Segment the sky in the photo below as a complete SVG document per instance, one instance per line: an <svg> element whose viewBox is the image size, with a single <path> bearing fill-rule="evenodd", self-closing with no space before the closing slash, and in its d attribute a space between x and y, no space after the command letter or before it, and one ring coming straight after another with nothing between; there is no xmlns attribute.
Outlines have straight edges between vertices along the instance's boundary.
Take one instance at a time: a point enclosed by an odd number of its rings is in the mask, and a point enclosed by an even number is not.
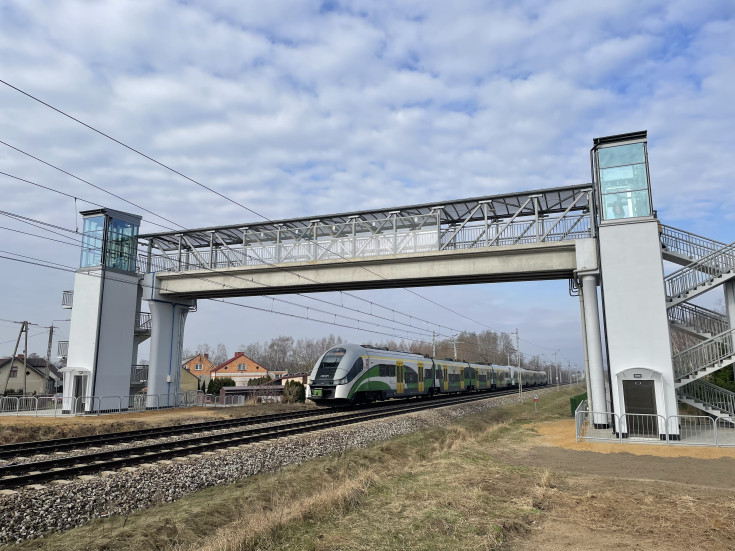
<svg viewBox="0 0 735 551"><path fill-rule="evenodd" d="M345 2L139 1L0 1L0 79L193 178L272 220L587 183L590 179L589 150L595 137L647 129L654 208L664 223L730 243L735 236L735 156L735 4L730 0L595 1L579 0ZM58 325L57 338L67 338L69 311L61 309L62 291L73 288L73 273L19 262L20 254L77 268L80 254L70 230L80 229L79 210L102 206L144 215L141 233L159 231L161 220L95 188L90 183L189 228L260 221L257 216L187 181L7 86L0 83L0 171L72 195L66 196L0 174L0 210L58 226L57 235L0 213L0 257L0 277L0 355L12 353L20 320L32 321L29 351L45 355L48 324ZM583 365L579 302L568 294L567 281L424 288L419 291L428 301L400 289L354 293L373 302L458 330L520 331L522 352ZM204 301L187 320L185 346L224 343L231 354L244 344L280 336L315 337L333 333L351 341L381 340L384 336ZM89 182L84 183L22 153L17 148ZM262 306L264 299L237 299L241 304ZM284 312L303 315L299 307L281 305ZM338 302L345 298L332 294L322 298Z"/></svg>

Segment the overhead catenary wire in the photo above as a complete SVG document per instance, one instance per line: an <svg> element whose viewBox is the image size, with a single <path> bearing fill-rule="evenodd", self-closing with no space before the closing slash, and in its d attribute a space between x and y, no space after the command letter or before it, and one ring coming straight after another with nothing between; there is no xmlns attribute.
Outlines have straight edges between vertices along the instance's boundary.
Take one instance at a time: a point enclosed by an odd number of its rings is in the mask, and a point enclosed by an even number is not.
<svg viewBox="0 0 735 551"><path fill-rule="evenodd" d="M179 227L183 227L167 218L122 197L114 193L73 174L46 161L8 143L0 139L0 143L43 164L63 173L84 183L94 188L120 200ZM174 228L148 221L151 223L169 230L174 230ZM45 188L77 199L74 196L47 187ZM45 187L34 183L26 180L27 182L40 187ZM3 173L7 176L19 179L19 178Z"/></svg>
<svg viewBox="0 0 735 551"><path fill-rule="evenodd" d="M1 83L35 101L70 119L96 133L141 156L169 171L220 197L269 222L274 223L270 218L218 191L188 176L168 165L121 141L85 122L15 86L4 80L0 79ZM482 322L473 319L468 316L420 294L408 288L401 288L418 297L471 322L485 327L493 331L497 330ZM385 278L364 266L359 267L378 277ZM348 262L352 261L338 254L338 256Z"/></svg>
<svg viewBox="0 0 735 551"><path fill-rule="evenodd" d="M307 295L299 294L297 295L308 299L313 300L334 306L355 311L362 314L367 315L388 321L395 321L390 319L383 316L380 316L372 312L365 312L358 309L354 309L347 307L342 304L330 303L332 302ZM409 315L402 312L397 312L396 310L392 309L350 293L343 293L349 296L387 310L398 314L406 317L413 318L413 317ZM0 214L1 213L15 217L20 218L26 221L33 221L44 224L46 223L30 218L21 216L13 213L8 213L0 210ZM445 329L449 329L453 333L460 333L466 331L437 324L432 324L437 327L441 327ZM24 257L36 261L40 263L45 262L49 262L42 259L31 257ZM52 263L59 266L63 266L71 270L75 270L70 266L56 263ZM53 226L64 231L72 232L72 230L58 226ZM283 299L276 299L267 295L261 295L263 296L272 298L277 301L282 302L288 302ZM439 336L447 338L452 335L443 334L438 332ZM409 324L410 327L423 330L423 328ZM15 253L4 251L8 254L12 254L18 256L24 256L22 255L18 255ZM527 343L536 346L535 344L525 340L523 341ZM472 346L480 346L473 343L466 343ZM249 281L263 285L262 283L256 282L252 280L247 280ZM381 325L379 324L375 324L372 322L362 322L365 323L370 323L374 325ZM296 305L303 308L308 308L308 307L301 305ZM213 273L217 273L213 270L208 270ZM72 243L68 243L76 246L78 244ZM498 331L492 330L497 333L503 333ZM330 313L330 315L335 315L334 313ZM46 238L41 236L37 237ZM1 258L7 258L6 256ZM346 316L340 316L343 317L348 317ZM242 279L241 277L237 279Z"/></svg>
<svg viewBox="0 0 735 551"><path fill-rule="evenodd" d="M359 326L359 319L357 326L341 323L334 321L320 319L276 310L238 303L222 299L208 299L208 300L259 311L279 315L345 328L396 338L416 343L430 345L431 341L421 339L399 334L395 332L389 333L386 332ZM0 255L0 258L4 258L9 260L69 272L76 272L76 269L69 267L60 267L44 264L44 260L31 257L35 262L21 258L13 258ZM468 342L467 345L475 347L481 350L496 352L496 351L475 343ZM111 278L124 284L138 285L140 284L124 279L119 279ZM378 327L382 327L388 330L396 331L398 329L380 325L369 322L364 322ZM278 301L283 301L272 296L268 298ZM345 317L339 314L329 313L327 315L336 315ZM0 342L0 344L6 344L12 341Z"/></svg>
<svg viewBox="0 0 735 551"><path fill-rule="evenodd" d="M381 334L387 336L400 338L411 341L420 342L425 342L407 335L401 335L394 333L400 329L370 322L363 322L363 323L380 327L393 331L393 333L387 333L375 330L371 330L357 326L351 326L313 318L305 317L301 318L333 325L340 327L347 327L359 330L364 330L372 333ZM0 258L37 266L49 268L72 273L76 272L76 269L68 266L55 266L40 259L33 257L24 257L15 253L9 253L23 258L16 258L0 255ZM128 280L110 277L110 279L126 284L135 285L141 285L136 282L131 282ZM219 299L207 299L207 300L232 304L244 307L249 306ZM288 314L274 310L263 309L261 310L286 315ZM346 317L342 314L337 314L329 311L327 315L333 316ZM285 302L284 300L273 297L268 298L280 302ZM88 274L93 277L101 277L101 275L92 274ZM294 314L292 317L301 317ZM302 308L309 308L302 305ZM316 311L312 307L311 310Z"/></svg>

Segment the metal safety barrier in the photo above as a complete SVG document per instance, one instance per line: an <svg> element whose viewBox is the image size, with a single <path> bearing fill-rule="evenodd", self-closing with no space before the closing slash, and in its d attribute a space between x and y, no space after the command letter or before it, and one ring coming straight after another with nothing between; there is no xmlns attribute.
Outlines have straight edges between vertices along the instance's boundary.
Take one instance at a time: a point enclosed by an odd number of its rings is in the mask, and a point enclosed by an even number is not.
<svg viewBox="0 0 735 551"><path fill-rule="evenodd" d="M0 397L0 414L9 415L49 416L72 415L93 415L139 411L144 411L151 409L191 407L204 404L201 398L202 392L193 390L186 392L148 396L144 394L94 397L90 396L75 397L47 396L6 396ZM231 401L219 405L245 405L235 401Z"/></svg>
<svg viewBox="0 0 735 551"><path fill-rule="evenodd" d="M610 412L589 412L580 405L575 414L576 440L601 441L623 443L656 443L668 445L707 446L735 446L735 417L725 417L717 419L702 415L674 415L666 417L652 414L625 414L620 416ZM610 425L604 427L593 422L593 415L603 415L611 421Z"/></svg>

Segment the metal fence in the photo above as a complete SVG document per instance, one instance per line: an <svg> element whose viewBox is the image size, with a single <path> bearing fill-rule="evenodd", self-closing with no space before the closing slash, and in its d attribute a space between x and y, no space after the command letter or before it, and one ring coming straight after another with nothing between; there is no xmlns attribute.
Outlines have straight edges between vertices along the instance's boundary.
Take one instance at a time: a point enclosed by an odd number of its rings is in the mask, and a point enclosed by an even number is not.
<svg viewBox="0 0 735 551"><path fill-rule="evenodd" d="M85 396L76 398L55 396L8 396L0 397L0 414L11 415L44 416L79 415L131 412L158 409L199 406L214 405L221 407L240 405L245 405L238 400L218 401L216 397L205 398L201 391L190 391L181 393L156 395L149 396L144 394L140 394L121 396L105 396L101 397Z"/></svg>
<svg viewBox="0 0 735 551"><path fill-rule="evenodd" d="M716 419L703 415L675 415L666 417L652 414L629 414L618 415L611 412L590 412L586 410L587 404L585 400L580 404L575 413L576 440L603 441L619 443L657 443L669 445L704 446L735 446L735 417L725 417ZM592 419L599 421L602 416L610 422L602 425Z"/></svg>

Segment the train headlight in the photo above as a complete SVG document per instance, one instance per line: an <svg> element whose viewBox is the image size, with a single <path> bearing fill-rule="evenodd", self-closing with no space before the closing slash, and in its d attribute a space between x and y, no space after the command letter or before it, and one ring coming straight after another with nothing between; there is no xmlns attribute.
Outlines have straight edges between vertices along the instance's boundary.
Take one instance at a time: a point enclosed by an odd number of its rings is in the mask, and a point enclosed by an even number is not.
<svg viewBox="0 0 735 551"><path fill-rule="evenodd" d="M342 385L347 383L347 378L344 378L334 381L334 384L338 385Z"/></svg>

